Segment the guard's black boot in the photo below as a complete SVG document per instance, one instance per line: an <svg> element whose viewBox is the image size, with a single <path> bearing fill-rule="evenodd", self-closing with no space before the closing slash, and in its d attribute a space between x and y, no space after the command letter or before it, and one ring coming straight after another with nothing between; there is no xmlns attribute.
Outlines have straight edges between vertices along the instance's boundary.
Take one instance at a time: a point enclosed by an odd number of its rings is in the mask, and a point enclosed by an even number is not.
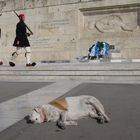
<svg viewBox="0 0 140 140"><path fill-rule="evenodd" d="M14 63L10 61L9 60L9 65L12 67L16 66L15 65L15 63Z"/></svg>

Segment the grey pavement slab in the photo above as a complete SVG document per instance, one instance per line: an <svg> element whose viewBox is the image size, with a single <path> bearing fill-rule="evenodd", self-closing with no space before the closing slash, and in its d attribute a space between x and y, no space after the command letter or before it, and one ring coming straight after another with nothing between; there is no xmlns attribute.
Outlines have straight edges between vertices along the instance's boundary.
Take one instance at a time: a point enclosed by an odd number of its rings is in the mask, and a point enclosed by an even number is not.
<svg viewBox="0 0 140 140"><path fill-rule="evenodd" d="M28 94L27 93L38 89L43 87L44 86L50 85L53 82L2 82L1 80L0 85L0 103L15 97L20 96L24 94Z"/></svg>
<svg viewBox="0 0 140 140"><path fill-rule="evenodd" d="M140 85L134 84L107 84L83 83L74 88L66 93L64 96L74 96L84 94L92 95L98 98L103 104L107 113L108 113L111 119L111 122L106 124L98 124L95 120L89 119L83 119L78 121L79 125L77 126L67 126L66 130L61 130L56 127L55 123L51 123L45 124L47 123L33 125L29 124L27 124L25 120L22 120L0 133L0 139L5 140L59 140L57 139L66 140L78 140L133 140L139 140L140 138L140 113L139 109L140 103Z"/></svg>

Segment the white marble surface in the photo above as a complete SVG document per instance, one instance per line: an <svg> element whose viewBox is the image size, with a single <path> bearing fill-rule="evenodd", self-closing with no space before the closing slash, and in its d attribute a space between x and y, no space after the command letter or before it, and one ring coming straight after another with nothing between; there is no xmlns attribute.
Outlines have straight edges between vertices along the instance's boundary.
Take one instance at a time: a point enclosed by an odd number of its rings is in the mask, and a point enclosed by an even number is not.
<svg viewBox="0 0 140 140"><path fill-rule="evenodd" d="M26 116L29 115L32 109L37 106L43 104L50 102L52 100L61 96L73 88L79 85L82 82L76 81L72 81L67 80L63 81L59 81L50 85L34 91L30 92L26 94L9 100L4 102L0 103L0 131L4 130L5 129L22 119Z"/></svg>

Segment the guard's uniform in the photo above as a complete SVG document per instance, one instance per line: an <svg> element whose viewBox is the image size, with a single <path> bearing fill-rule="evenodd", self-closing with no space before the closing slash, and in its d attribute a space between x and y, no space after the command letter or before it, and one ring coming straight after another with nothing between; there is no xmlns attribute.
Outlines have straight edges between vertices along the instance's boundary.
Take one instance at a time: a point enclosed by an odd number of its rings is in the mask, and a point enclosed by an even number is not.
<svg viewBox="0 0 140 140"><path fill-rule="evenodd" d="M9 63L10 66L15 66L15 63L13 62L21 52L22 49L26 50L25 51L26 62L26 66L34 66L37 64L35 63L31 63L30 61L31 55L30 44L27 37L31 35L30 34L26 32L26 26L24 22L24 18L25 18L24 14L20 14L19 16L20 20L17 24L16 29L16 36L14 41L13 46L16 47L16 51L12 53L12 57L10 62Z"/></svg>
<svg viewBox="0 0 140 140"><path fill-rule="evenodd" d="M16 37L14 41L13 46L18 47L29 47L30 46L27 36L28 35L26 31L26 27L23 21L21 21L17 24L16 29Z"/></svg>

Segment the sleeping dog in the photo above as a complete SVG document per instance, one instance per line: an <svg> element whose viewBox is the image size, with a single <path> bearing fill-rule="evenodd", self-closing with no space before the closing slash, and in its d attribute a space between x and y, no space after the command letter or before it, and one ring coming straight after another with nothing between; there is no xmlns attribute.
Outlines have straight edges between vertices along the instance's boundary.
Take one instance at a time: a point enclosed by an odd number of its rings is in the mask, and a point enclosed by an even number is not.
<svg viewBox="0 0 140 140"><path fill-rule="evenodd" d="M106 114L103 106L99 100L92 96L80 95L82 96L68 97L56 100L53 101L48 104L36 107L37 108L34 108L29 118L30 122L34 123L51 122L57 122L58 127L62 128L60 129L65 129L65 126L68 125L77 125L76 119L77 120L86 117L90 117L94 119L96 119L101 123L105 122L109 122L110 120L108 116Z"/></svg>

